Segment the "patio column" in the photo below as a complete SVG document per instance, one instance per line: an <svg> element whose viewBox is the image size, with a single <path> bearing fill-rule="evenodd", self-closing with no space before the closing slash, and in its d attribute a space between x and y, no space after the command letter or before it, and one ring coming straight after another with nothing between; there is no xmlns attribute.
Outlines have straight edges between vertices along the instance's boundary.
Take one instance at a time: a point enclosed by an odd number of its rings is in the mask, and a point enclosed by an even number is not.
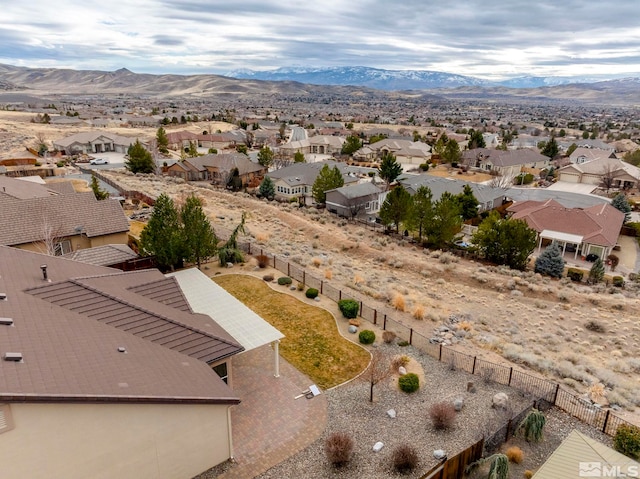
<svg viewBox="0 0 640 479"><path fill-rule="evenodd" d="M228 438L230 461L235 462L233 446L232 431L231 411L231 407L227 407L227 411L228 433Z"/></svg>
<svg viewBox="0 0 640 479"><path fill-rule="evenodd" d="M274 348L274 377L278 378L279 376L280 378L279 369L279 346L280 340L276 340L273 342Z"/></svg>
<svg viewBox="0 0 640 479"><path fill-rule="evenodd" d="M538 252L539 251L541 250L542 239L542 236L539 236Z"/></svg>

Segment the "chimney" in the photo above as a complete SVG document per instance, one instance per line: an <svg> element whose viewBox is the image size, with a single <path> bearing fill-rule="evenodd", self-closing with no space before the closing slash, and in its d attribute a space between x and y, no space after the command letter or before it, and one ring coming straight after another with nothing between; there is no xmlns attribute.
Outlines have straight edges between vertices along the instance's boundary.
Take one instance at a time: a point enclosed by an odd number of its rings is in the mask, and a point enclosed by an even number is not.
<svg viewBox="0 0 640 479"><path fill-rule="evenodd" d="M42 271L43 277L43 278L45 281L48 280L47 270L47 266L46 264L42 264L40 267Z"/></svg>

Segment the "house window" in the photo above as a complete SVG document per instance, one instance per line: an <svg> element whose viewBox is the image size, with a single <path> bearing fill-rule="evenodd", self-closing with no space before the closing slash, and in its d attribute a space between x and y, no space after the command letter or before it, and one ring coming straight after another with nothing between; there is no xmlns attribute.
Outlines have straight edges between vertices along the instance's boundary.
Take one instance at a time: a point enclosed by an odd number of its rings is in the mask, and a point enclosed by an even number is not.
<svg viewBox="0 0 640 479"><path fill-rule="evenodd" d="M55 256L59 256L72 252L71 241L69 240L65 240L55 244L54 249Z"/></svg>
<svg viewBox="0 0 640 479"><path fill-rule="evenodd" d="M218 365L217 365L212 368L225 383L228 383L228 376L227 363L225 362Z"/></svg>
<svg viewBox="0 0 640 479"><path fill-rule="evenodd" d="M0 434L7 432L13 429L14 427L13 421L10 408L10 405L6 404L0 404Z"/></svg>

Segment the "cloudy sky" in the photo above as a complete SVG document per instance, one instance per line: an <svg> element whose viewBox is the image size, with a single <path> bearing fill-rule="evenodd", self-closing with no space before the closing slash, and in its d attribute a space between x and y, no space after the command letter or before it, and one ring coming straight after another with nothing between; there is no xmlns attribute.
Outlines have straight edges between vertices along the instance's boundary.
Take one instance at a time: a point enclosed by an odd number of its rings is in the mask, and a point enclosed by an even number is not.
<svg viewBox="0 0 640 479"><path fill-rule="evenodd" d="M388 69L436 70L493 79L527 75L562 76L608 75L621 76L640 73L640 20L638 0L455 0L448 2L429 0L339 0L289 2L270 0L4 0L0 17L0 62L17 66L112 70L124 67L139 73L223 73L242 68L262 70L291 66L365 66Z"/></svg>

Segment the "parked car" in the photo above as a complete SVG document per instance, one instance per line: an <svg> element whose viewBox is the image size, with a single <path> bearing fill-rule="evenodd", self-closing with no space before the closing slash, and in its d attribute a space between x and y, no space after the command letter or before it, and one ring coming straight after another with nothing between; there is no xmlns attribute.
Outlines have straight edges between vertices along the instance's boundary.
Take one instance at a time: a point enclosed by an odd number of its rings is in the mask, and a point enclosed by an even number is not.
<svg viewBox="0 0 640 479"><path fill-rule="evenodd" d="M97 158L90 160L90 164L93 165L104 165L109 163L107 159L103 158Z"/></svg>

